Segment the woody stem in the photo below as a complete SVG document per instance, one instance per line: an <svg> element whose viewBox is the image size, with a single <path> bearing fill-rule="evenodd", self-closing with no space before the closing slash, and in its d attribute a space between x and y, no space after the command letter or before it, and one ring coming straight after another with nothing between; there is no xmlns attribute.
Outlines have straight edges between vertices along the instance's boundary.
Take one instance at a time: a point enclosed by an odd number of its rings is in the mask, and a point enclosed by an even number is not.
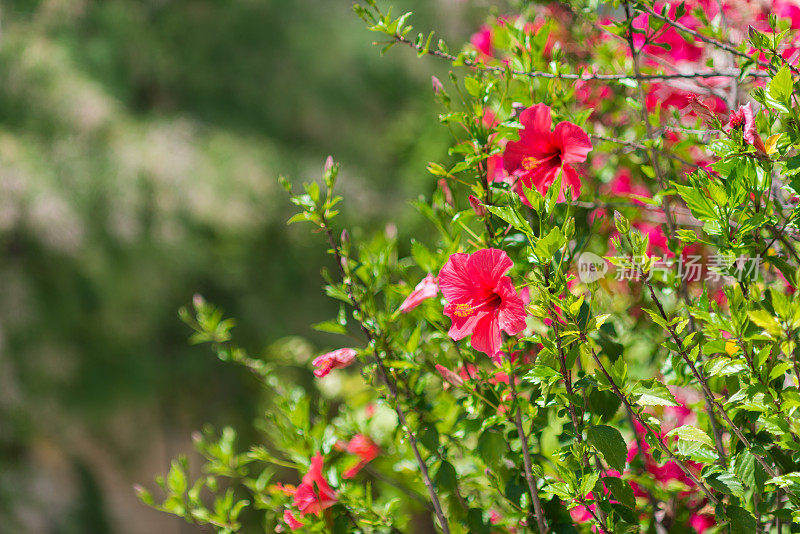
<svg viewBox="0 0 800 534"><path fill-rule="evenodd" d="M516 407L514 419L521 442L523 457L525 478L528 486L534 508L535 516L540 534L547 534L548 528L537 489L538 481L537 477L533 474L528 441L523 426L521 416L521 408L518 403L518 397L515 382L515 378L512 374L509 379L513 402Z"/></svg>
<svg viewBox="0 0 800 534"><path fill-rule="evenodd" d="M773 477L778 475L774 469L759 455L753 451L752 445L739 428L733 422L719 402L713 395L709 387L706 379L694 363L687 353L682 341L674 327L669 323L669 319L662 305L656 296L655 292L652 285L649 281L645 281L650 293L651 298L655 303L659 313L665 323L665 327L676 346L680 355L690 369L693 375L699 382L705 398L728 424L737 437L742 443L753 455L769 475Z"/></svg>
<svg viewBox="0 0 800 534"><path fill-rule="evenodd" d="M613 391L623 404L630 415L641 425L663 452L669 456L695 485L702 491L712 504L717 505L719 501L710 490L685 464L681 459L677 457L639 413L634 408L632 404L621 390L603 364L589 340L584 333L581 333L581 341L588 344L592 356L596 364L603 374L611 387Z"/></svg>
<svg viewBox="0 0 800 534"><path fill-rule="evenodd" d="M645 125L648 139L653 139L653 130L650 124L646 105L646 101L639 64L639 54L634 44L633 35L633 17L628 0L625 0L624 5L628 26L627 39L632 57L633 66L641 108L641 116ZM705 408L711 424L715 441L715 447L720 455L720 457L724 457L724 450L721 440L721 436L714 413L707 396ZM660 189L665 190L667 185L661 168L657 150L652 147L648 152ZM671 197L667 196L662 203L670 238L675 235L676 227L675 219L672 212ZM679 292L686 305L690 305L689 293L686 279L681 276ZM695 330L693 320L690 315L691 329Z"/></svg>
<svg viewBox="0 0 800 534"><path fill-rule="evenodd" d="M358 318L361 329L373 351L379 373L382 380L386 385L390 393L398 420L408 439L425 485L428 490L433 507L443 533L450 534L449 526L443 512L439 499L428 471L427 465L420 453L416 436L409 426L405 414L400 405L397 385L385 367L378 343L380 342L387 354L391 354L391 350L385 346L385 340L381 339L377 340L371 331L363 321L363 314L360 302L355 295L352 281L345 269L340 248L337 244L328 221L323 212L321 216L321 225L324 230L342 276L349 298Z"/></svg>

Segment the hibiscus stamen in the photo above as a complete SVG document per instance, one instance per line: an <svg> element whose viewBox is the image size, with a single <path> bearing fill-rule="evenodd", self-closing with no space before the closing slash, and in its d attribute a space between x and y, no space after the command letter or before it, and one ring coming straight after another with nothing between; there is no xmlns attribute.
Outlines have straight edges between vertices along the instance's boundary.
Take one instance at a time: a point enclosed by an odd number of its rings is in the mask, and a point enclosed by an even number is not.
<svg viewBox="0 0 800 534"><path fill-rule="evenodd" d="M523 159L521 164L524 170L530 171L535 169L540 166L547 161L551 159L555 158L560 155L556 153L544 158L538 159L532 156L527 157Z"/></svg>
<svg viewBox="0 0 800 534"><path fill-rule="evenodd" d="M472 314L474 310L474 306L468 304L462 303L458 303L453 310L453 314L459 317L463 318L468 317Z"/></svg>

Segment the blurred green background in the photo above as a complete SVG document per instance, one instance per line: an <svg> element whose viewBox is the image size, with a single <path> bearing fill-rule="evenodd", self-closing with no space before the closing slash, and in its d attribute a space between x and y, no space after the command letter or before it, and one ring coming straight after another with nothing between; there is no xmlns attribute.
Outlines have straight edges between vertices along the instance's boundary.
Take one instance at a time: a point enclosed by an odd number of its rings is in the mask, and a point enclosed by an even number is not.
<svg viewBox="0 0 800 534"><path fill-rule="evenodd" d="M244 425L255 415L258 393L246 374L187 344L188 331L175 314L197 291L239 319L238 339L256 352L293 335L296 351L317 351L333 341L313 332L308 325L331 317L335 306L321 294L320 267L328 262L321 241L306 227L284 225L292 210L276 179L280 173L296 180L318 179L328 153L343 164L341 184L348 221L369 231L393 221L407 237L420 225L407 201L432 191L436 182L424 171L426 162L444 156L450 134L438 124L430 86L430 73L446 76L445 66L396 48L383 58L346 0L31 0L0 3L0 413L0 532L57 533L172 533L193 531L177 520L142 506L131 491L134 483L150 485L172 457L191 448L190 433L205 422ZM397 0L395 9L415 10L419 29L437 28L454 48L469 38L486 9L457 0Z"/></svg>

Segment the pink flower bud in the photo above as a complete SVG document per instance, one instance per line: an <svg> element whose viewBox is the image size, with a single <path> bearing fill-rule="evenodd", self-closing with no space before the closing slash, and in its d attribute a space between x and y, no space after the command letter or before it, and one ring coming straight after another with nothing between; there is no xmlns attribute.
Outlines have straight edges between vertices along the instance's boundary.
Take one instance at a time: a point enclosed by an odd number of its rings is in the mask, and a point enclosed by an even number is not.
<svg viewBox="0 0 800 534"><path fill-rule="evenodd" d="M442 83L436 76L431 76L432 86L435 94L440 94L443 90L444 92L444 87Z"/></svg>
<svg viewBox="0 0 800 534"><path fill-rule="evenodd" d="M468 198L470 204L473 210L478 217L486 217L487 211L483 204L474 196L470 195Z"/></svg>
<svg viewBox="0 0 800 534"><path fill-rule="evenodd" d="M454 386L459 387L464 384L464 380L460 376L449 369L441 365L437 364L435 367L445 381Z"/></svg>
<svg viewBox="0 0 800 534"><path fill-rule="evenodd" d="M438 185L441 190L444 196L446 204L451 205L449 206L454 206L453 196L445 178L440 178L438 181Z"/></svg>

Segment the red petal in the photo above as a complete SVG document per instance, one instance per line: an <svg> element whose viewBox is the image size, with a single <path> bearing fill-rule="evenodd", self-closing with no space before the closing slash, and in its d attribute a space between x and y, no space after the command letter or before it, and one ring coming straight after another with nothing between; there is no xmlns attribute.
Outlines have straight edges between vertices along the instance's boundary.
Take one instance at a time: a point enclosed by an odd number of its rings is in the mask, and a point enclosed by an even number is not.
<svg viewBox="0 0 800 534"><path fill-rule="evenodd" d="M561 122L555 128L553 132L553 137L556 143L561 149L561 159L563 163L577 163L585 161L588 154L593 148L589 137L583 129L576 125L570 122Z"/></svg>
<svg viewBox="0 0 800 534"><path fill-rule="evenodd" d="M498 249L491 248L478 250L469 257L467 267L470 278L478 284L483 289L490 290L494 288L503 276L514 264L505 251Z"/></svg>
<svg viewBox="0 0 800 534"><path fill-rule="evenodd" d="M480 319L475 326L471 340L471 344L474 349L485 353L490 357L494 357L500 350L502 346L502 337L501 337L497 312L484 314Z"/></svg>

